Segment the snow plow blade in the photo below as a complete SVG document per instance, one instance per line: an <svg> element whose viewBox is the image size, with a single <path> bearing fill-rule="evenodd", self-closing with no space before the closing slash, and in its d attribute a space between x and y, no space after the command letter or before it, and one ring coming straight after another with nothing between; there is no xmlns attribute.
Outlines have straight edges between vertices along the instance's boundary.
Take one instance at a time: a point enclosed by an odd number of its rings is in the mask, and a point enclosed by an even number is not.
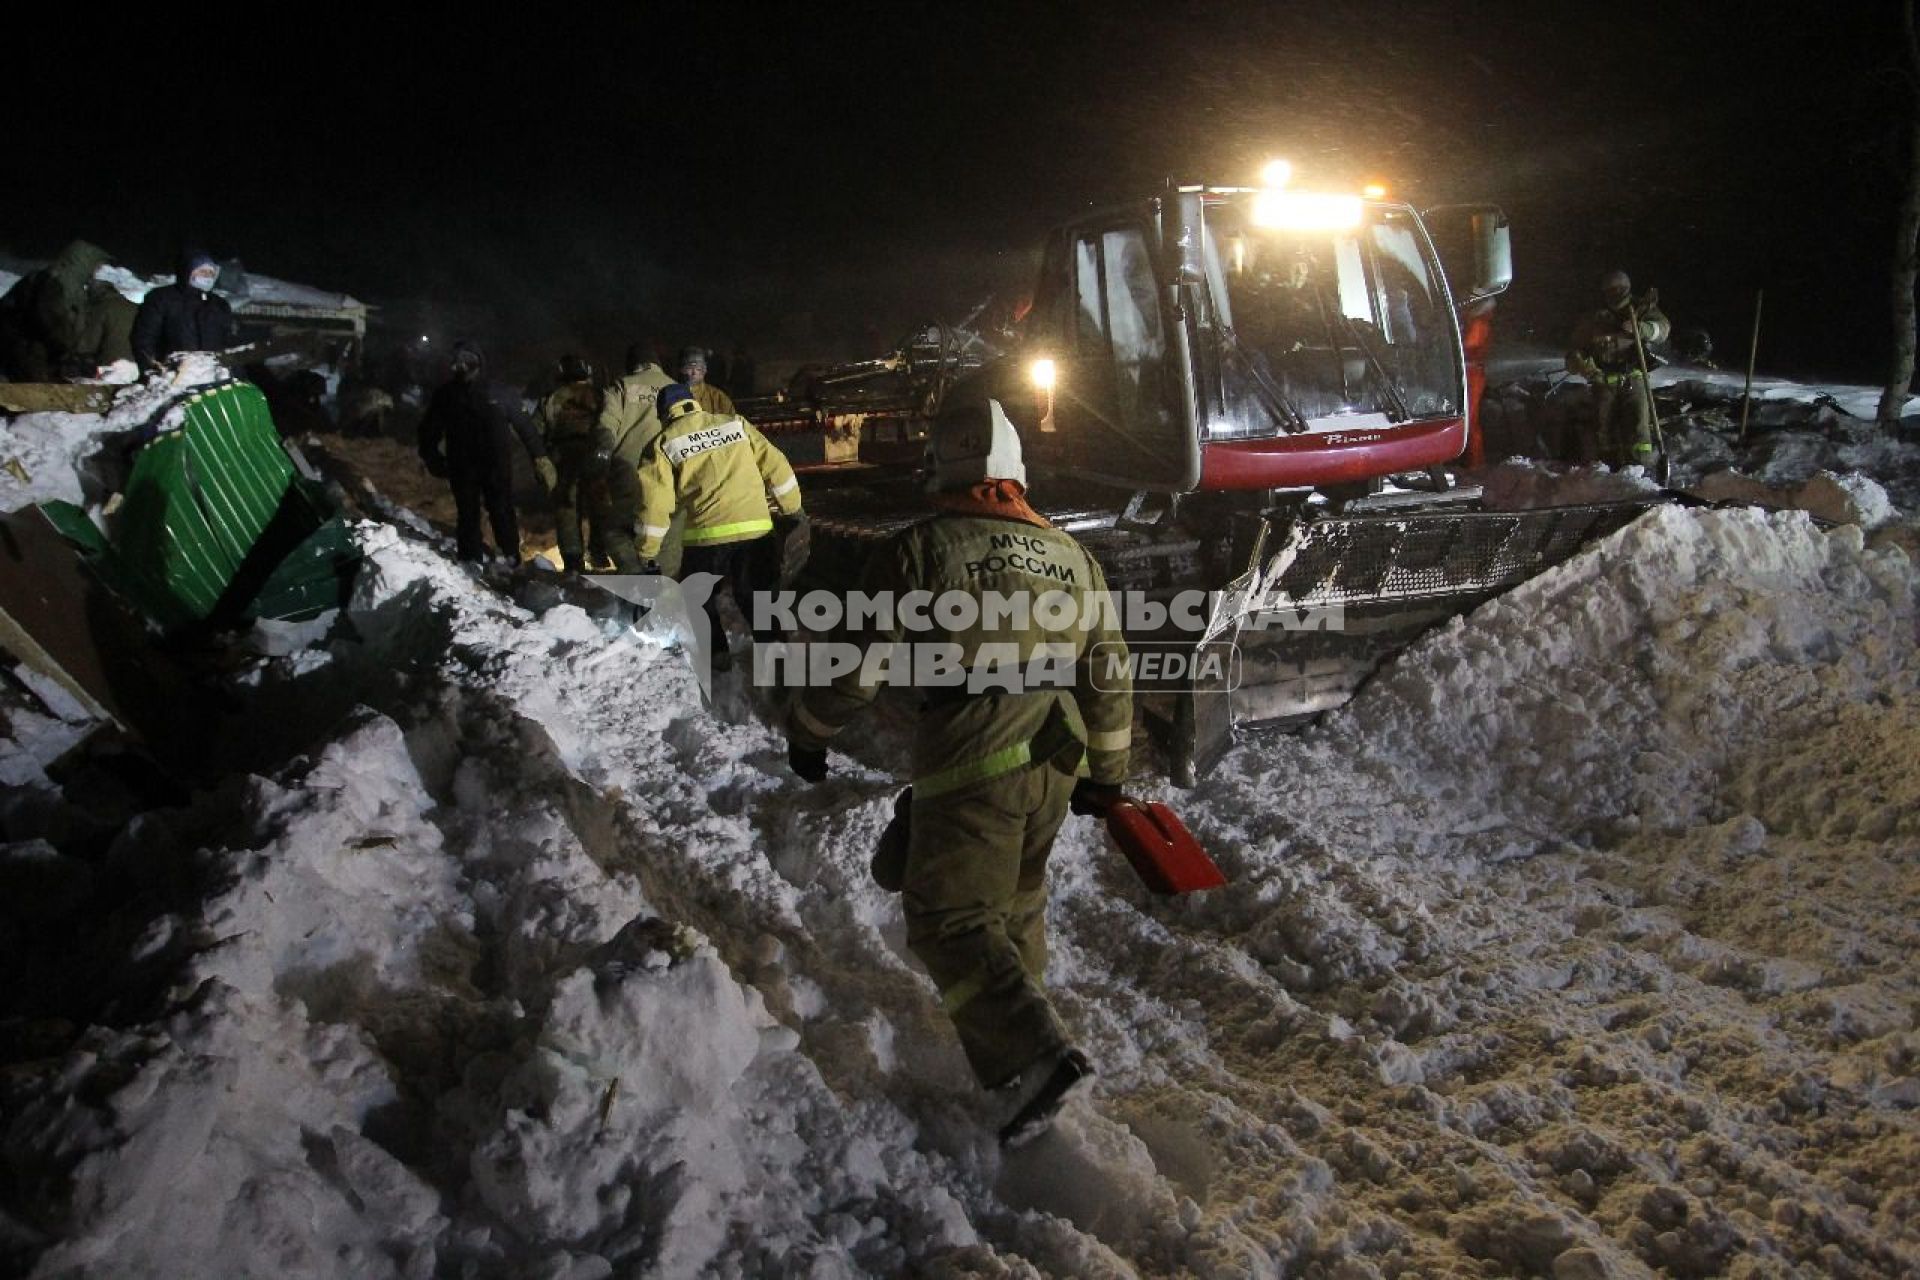
<svg viewBox="0 0 1920 1280"><path fill-rule="evenodd" d="M1202 644L1231 647L1235 662L1174 689L1174 707L1165 732L1172 776L1188 786L1224 754L1241 731L1259 726L1295 727L1347 702L1376 669L1426 631L1565 561L1590 542L1616 532L1654 503L1633 501L1512 511L1428 510L1309 519L1269 519L1259 524L1242 571L1217 598Z"/></svg>
<svg viewBox="0 0 1920 1280"><path fill-rule="evenodd" d="M1164 601L1196 588L1213 592L1204 630L1127 631L1137 701L1174 782L1189 787L1248 730L1296 728L1348 701L1377 668L1427 630L1564 561L1673 495L1638 500L1509 511L1482 510L1475 490L1448 494L1394 495L1399 505L1335 516L1247 510L1207 530L1140 525L1110 505L1044 506L1042 512L1081 542L1100 564L1110 590ZM925 516L925 506L901 485L836 489L811 502L813 551L804 586L843 591L852 587L871 548ZM1150 670L1139 661L1149 651L1166 660Z"/></svg>
<svg viewBox="0 0 1920 1280"><path fill-rule="evenodd" d="M200 389L155 422L152 435L136 456L110 539L79 507L59 501L42 506L47 518L78 549L98 578L167 632L203 623L223 625L260 618L295 620L311 617L343 603L359 557L324 487L298 471L275 430L263 393L248 382L231 382Z"/></svg>

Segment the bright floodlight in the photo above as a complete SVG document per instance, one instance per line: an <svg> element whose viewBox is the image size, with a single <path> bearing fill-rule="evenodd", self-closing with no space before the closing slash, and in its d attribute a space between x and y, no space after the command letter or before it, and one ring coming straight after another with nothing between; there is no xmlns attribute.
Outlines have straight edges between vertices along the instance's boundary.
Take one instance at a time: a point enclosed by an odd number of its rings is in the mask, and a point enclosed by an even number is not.
<svg viewBox="0 0 1920 1280"><path fill-rule="evenodd" d="M1377 182L1372 182L1363 187L1362 193L1365 198L1371 200L1384 200L1389 192L1385 184Z"/></svg>
<svg viewBox="0 0 1920 1280"><path fill-rule="evenodd" d="M1253 221L1256 226L1279 230L1302 231L1329 231L1350 229L1359 225L1363 217L1362 201L1356 196L1284 191L1264 191L1254 198Z"/></svg>
<svg viewBox="0 0 1920 1280"><path fill-rule="evenodd" d="M1293 176L1293 167L1290 162L1284 159L1273 159L1262 169L1262 182L1264 186L1271 188L1285 187Z"/></svg>
<svg viewBox="0 0 1920 1280"><path fill-rule="evenodd" d="M1049 358L1042 358L1034 361L1030 368L1030 375L1034 384L1038 389L1050 391L1054 388L1057 374L1055 361Z"/></svg>

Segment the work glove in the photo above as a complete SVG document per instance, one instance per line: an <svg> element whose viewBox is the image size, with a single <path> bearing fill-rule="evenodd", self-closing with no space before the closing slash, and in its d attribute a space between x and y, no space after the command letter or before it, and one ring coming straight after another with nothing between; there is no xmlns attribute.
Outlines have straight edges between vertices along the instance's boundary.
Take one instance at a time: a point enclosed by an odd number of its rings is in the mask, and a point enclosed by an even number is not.
<svg viewBox="0 0 1920 1280"><path fill-rule="evenodd" d="M533 460L533 467L545 490L549 494L553 493L558 487L558 476L557 469L551 458L542 456Z"/></svg>
<svg viewBox="0 0 1920 1280"><path fill-rule="evenodd" d="M445 457L438 451L421 453L421 458L424 466L431 476L444 479L450 474Z"/></svg>
<svg viewBox="0 0 1920 1280"><path fill-rule="evenodd" d="M788 754L789 767L800 778L810 783L820 783L827 778L829 769L827 752L823 749L809 748L790 740Z"/></svg>
<svg viewBox="0 0 1920 1280"><path fill-rule="evenodd" d="M1122 788L1115 784L1095 782L1088 778L1080 778L1076 783L1070 798L1071 812L1076 815L1104 818L1112 808L1124 798Z"/></svg>

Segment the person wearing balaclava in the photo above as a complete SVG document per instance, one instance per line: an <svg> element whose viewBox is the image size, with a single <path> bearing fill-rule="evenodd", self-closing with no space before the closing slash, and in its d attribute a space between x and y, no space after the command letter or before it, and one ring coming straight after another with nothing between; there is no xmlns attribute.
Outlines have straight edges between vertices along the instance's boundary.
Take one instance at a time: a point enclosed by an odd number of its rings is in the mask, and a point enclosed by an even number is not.
<svg viewBox="0 0 1920 1280"><path fill-rule="evenodd" d="M995 1093L993 1121L1009 1146L1035 1137L1093 1073L1044 991L1046 861L1067 812L1101 816L1118 800L1128 769L1132 727L1131 670L1101 569L1081 544L1027 504L1020 438L998 401L988 400L945 412L933 423L929 452L933 515L896 534L869 559L859 590L867 599L896 601L892 618L853 633L867 657L849 673L801 690L788 715L789 764L801 778L817 783L828 775L827 745L876 697L875 655L910 652L916 672L928 672L911 752L912 782L872 863L876 882L901 893L909 946L933 979L980 1086ZM945 653L961 679L940 681L920 656Z"/></svg>
<svg viewBox="0 0 1920 1280"><path fill-rule="evenodd" d="M174 283L150 291L141 304L133 326L132 343L134 358L143 370L156 367L167 357L187 351L221 352L235 345L235 324L230 304L213 292L221 269L211 256L194 250L185 255Z"/></svg>

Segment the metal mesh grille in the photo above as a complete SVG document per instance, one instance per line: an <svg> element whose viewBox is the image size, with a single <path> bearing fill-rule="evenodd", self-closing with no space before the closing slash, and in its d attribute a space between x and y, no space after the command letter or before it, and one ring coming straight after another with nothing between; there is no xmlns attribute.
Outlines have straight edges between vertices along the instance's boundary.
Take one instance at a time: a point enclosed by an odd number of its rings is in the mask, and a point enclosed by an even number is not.
<svg viewBox="0 0 1920 1280"><path fill-rule="evenodd" d="M1406 600L1492 592L1516 585L1571 555L1586 543L1621 528L1646 509L1641 503L1555 508L1513 513L1476 512L1347 518L1299 525L1268 565L1283 567L1267 587L1266 602L1319 605L1386 599Z"/></svg>

